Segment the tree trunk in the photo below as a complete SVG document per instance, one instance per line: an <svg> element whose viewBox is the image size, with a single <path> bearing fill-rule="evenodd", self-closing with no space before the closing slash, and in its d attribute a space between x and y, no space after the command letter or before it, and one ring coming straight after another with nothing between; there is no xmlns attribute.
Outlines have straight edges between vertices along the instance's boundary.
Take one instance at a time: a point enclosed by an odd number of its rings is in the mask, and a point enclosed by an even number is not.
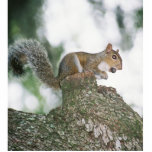
<svg viewBox="0 0 152 152"><path fill-rule="evenodd" d="M92 73L87 72L85 73L81 73L70 76L63 80L61 84L62 88L63 102L62 108L58 108L53 110L47 115L27 113L18 111L11 109L8 110L8 150L32 150L30 151L39 150L44 151L57 150L55 151L64 150L123 150L143 150L143 133L142 129L143 127L142 118L125 103L120 95L117 94L115 89L110 87L100 86L98 87L95 79Z"/></svg>

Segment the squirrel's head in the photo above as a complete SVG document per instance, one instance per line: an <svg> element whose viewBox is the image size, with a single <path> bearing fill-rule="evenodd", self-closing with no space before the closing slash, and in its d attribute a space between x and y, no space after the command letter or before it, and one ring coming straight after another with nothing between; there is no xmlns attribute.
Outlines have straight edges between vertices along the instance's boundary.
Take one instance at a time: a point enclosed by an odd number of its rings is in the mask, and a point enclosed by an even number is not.
<svg viewBox="0 0 152 152"><path fill-rule="evenodd" d="M104 52L105 52L105 56L103 61L107 64L108 68L108 71L114 73L117 71L115 70L122 70L122 59L120 55L119 54L119 50L117 49L116 51L112 49L112 44L109 43L106 48Z"/></svg>

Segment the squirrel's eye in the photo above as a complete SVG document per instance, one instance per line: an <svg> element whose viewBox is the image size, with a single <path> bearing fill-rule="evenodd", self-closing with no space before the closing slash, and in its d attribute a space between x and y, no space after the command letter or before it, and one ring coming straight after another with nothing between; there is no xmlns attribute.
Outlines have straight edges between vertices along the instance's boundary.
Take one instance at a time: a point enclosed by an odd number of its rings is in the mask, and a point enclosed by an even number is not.
<svg viewBox="0 0 152 152"><path fill-rule="evenodd" d="M114 59L117 59L117 56L116 55L112 55L113 60Z"/></svg>

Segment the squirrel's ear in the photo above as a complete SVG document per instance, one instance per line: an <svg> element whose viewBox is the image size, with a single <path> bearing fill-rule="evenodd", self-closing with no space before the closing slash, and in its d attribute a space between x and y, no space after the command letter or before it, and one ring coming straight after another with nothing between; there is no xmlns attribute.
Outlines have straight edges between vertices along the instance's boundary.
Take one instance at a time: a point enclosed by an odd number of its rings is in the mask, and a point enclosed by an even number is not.
<svg viewBox="0 0 152 152"><path fill-rule="evenodd" d="M117 49L116 51L118 54L119 50L119 49Z"/></svg>
<svg viewBox="0 0 152 152"><path fill-rule="evenodd" d="M112 49L112 44L110 43L109 42L106 48L106 51L107 53L111 51Z"/></svg>

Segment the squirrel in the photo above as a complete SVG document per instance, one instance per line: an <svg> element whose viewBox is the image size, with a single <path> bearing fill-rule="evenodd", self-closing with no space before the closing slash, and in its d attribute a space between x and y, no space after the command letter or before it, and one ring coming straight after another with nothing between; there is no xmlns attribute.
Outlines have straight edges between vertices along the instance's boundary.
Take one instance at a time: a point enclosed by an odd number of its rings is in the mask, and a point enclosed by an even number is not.
<svg viewBox="0 0 152 152"><path fill-rule="evenodd" d="M31 39L29 40L23 40L17 41L12 45L9 48L8 66L12 69L14 73L19 75L23 73L24 71L24 67L23 69L24 64L29 63L30 66L36 74L41 81L50 87L56 89L60 89L60 82L66 77L73 74L82 72L89 71L93 72L96 78L99 79L108 79L108 76L106 72L110 72L115 73L117 69L118 70L122 70L122 59L120 55L119 54L119 50L117 49L116 51L112 49L112 44L109 43L104 51L94 54L92 54L84 52L76 52L70 53L65 56L60 63L59 68L58 76L54 76L51 63L49 61L45 48L36 40Z"/></svg>

